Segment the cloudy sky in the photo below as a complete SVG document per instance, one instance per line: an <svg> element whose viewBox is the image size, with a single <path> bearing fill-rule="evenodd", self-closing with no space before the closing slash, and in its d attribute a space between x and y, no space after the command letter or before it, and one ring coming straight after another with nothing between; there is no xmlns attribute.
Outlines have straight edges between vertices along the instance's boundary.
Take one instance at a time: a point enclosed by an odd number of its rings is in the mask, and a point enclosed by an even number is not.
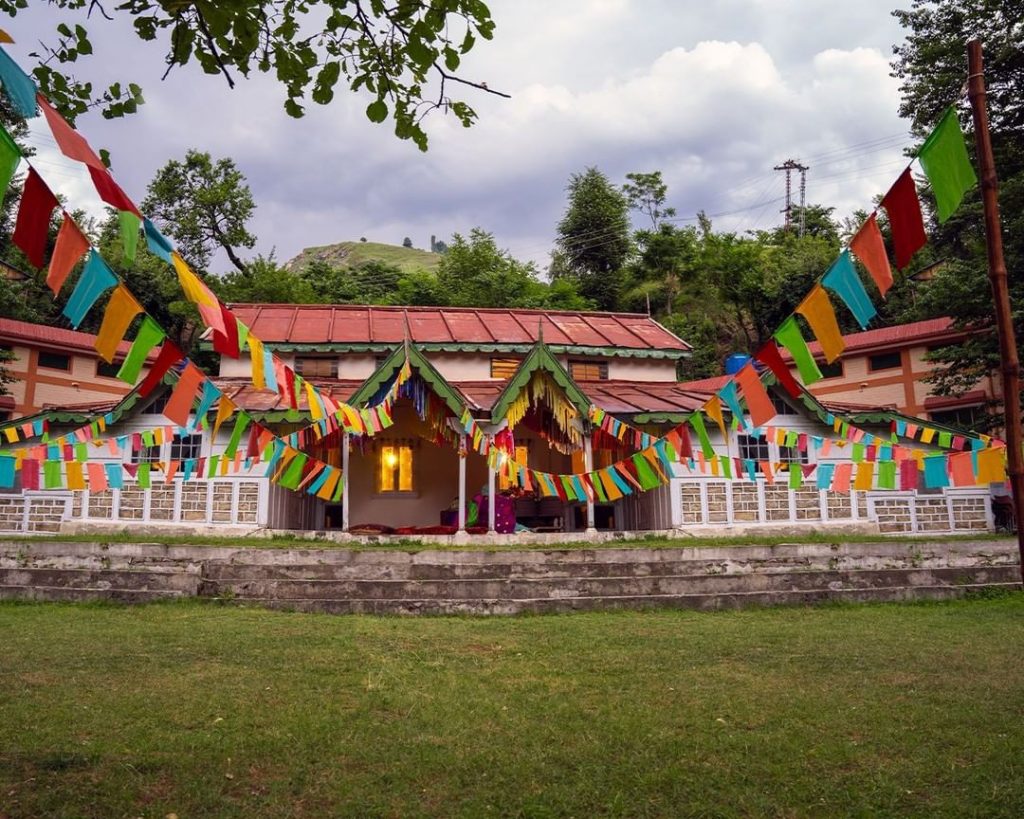
<svg viewBox="0 0 1024 819"><path fill-rule="evenodd" d="M393 136L390 125L371 125L362 113L370 99L339 90L331 106L309 105L307 117L295 121L282 110L283 92L270 77L259 75L230 91L223 79L187 66L161 82L163 50L137 40L126 22L94 18L89 24L96 53L77 70L98 83L122 78L142 84L147 102L136 115L113 121L83 115L76 125L93 145L111 150L115 177L137 202L159 166L193 148L233 159L248 179L258 206L254 224L259 251L287 260L304 247L362 238L398 244L407 235L419 247L479 225L517 256L545 266L564 205L568 176L595 165L620 184L627 172L662 170L681 220L706 210L720 229L740 231L775 226L781 219L783 176L771 167L790 157L808 164L808 200L848 214L884 192L906 162L900 154L910 140L897 112L897 82L888 76L892 45L903 37L890 12L900 0L866 0L842 4L820 0L490 0L497 27L493 42L479 42L459 73L511 94L511 101L464 89L481 120L470 130L437 113L427 120L431 148L426 154ZM95 194L74 163L58 154L41 118L31 135L46 179L76 206L96 208ZM4 25L18 43L10 51L26 67L39 38L51 39L55 12L41 2Z"/></svg>

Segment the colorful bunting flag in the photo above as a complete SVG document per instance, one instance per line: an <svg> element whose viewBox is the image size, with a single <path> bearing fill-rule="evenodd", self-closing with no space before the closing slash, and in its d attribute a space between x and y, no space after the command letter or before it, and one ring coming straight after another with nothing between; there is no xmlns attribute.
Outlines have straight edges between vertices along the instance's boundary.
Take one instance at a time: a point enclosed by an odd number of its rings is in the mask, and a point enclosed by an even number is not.
<svg viewBox="0 0 1024 819"><path fill-rule="evenodd" d="M72 218L64 212L62 223L58 233L53 253L50 260L46 283L56 297L72 269L79 261L89 248L89 241Z"/></svg>
<svg viewBox="0 0 1024 819"><path fill-rule="evenodd" d="M822 375L804 340L794 316L789 316L780 326L774 335L774 339L789 352L796 364L801 379L805 385L809 385L821 379Z"/></svg>
<svg viewBox="0 0 1024 819"><path fill-rule="evenodd" d="M53 108L42 94L37 94L37 101L51 130L55 142L63 154L69 158L100 169L105 169L100 157L96 154L85 139L67 123L60 113Z"/></svg>
<svg viewBox="0 0 1024 819"><path fill-rule="evenodd" d="M165 340L154 363L139 387L139 393L141 397L146 397L161 380L171 366L182 360L183 355L176 345L170 340Z"/></svg>
<svg viewBox="0 0 1024 819"><path fill-rule="evenodd" d="M11 239L25 254L31 264L38 269L45 265L45 258L51 214L58 206L58 200L35 170L30 166L24 186L14 229Z"/></svg>
<svg viewBox="0 0 1024 819"><path fill-rule="evenodd" d="M845 346L835 313L827 294L821 285L815 284L795 311L806 319L821 348L827 362L832 363L842 354Z"/></svg>
<svg viewBox="0 0 1024 819"><path fill-rule="evenodd" d="M165 334L159 325L149 316L144 316L135 339L120 369L117 374L117 378L130 384L135 384L138 380L141 369L152 349L164 340Z"/></svg>
<svg viewBox="0 0 1024 819"><path fill-rule="evenodd" d="M748 363L736 374L736 380L742 390L752 422L755 427L761 427L768 423L775 417L776 413L773 403L762 383L760 376L754 368L752 364Z"/></svg>
<svg viewBox="0 0 1024 819"><path fill-rule="evenodd" d="M117 277L104 260L95 250L91 250L85 266L68 301L64 307L63 314L76 329L101 295L118 284Z"/></svg>
<svg viewBox="0 0 1024 819"><path fill-rule="evenodd" d="M875 283L881 296L885 297L893 282L893 277L883 238L877 223L877 216L873 213L863 224L851 241L850 248L868 271Z"/></svg>
<svg viewBox="0 0 1024 819"><path fill-rule="evenodd" d="M141 217L141 214L135 204L131 201L106 169L88 165L88 171L99 196L106 203L110 205L117 211L129 211Z"/></svg>
<svg viewBox="0 0 1024 819"><path fill-rule="evenodd" d="M772 371L778 381L792 397L799 398L801 394L800 386L793 376L789 367L783 360L777 344L774 340L770 340L758 350L754 357Z"/></svg>
<svg viewBox="0 0 1024 819"><path fill-rule="evenodd" d="M0 125L0 202L2 202L22 156L20 149L4 127Z"/></svg>
<svg viewBox="0 0 1024 819"><path fill-rule="evenodd" d="M826 273L822 280L822 285L839 296L864 330L877 313L854 267L849 251L844 250Z"/></svg>
<svg viewBox="0 0 1024 819"><path fill-rule="evenodd" d="M910 262L913 256L927 242L920 203L909 167L901 175L881 201L881 206L886 210L889 220L895 254L896 266L901 269L905 268Z"/></svg>
<svg viewBox="0 0 1024 819"><path fill-rule="evenodd" d="M163 411L163 415L180 427L184 427L187 425L196 395L205 377L201 371L193 363L189 362L181 374Z"/></svg>
<svg viewBox="0 0 1024 819"><path fill-rule="evenodd" d="M0 48L0 81L6 94L14 109L23 117L27 119L37 116L36 100L37 96L37 86L33 79L20 68L4 49Z"/></svg>
<svg viewBox="0 0 1024 819"><path fill-rule="evenodd" d="M940 223L945 222L959 206L965 193L977 184L977 177L969 158L965 141L955 109L951 106L946 111L935 130L928 137L917 154L936 200L937 217Z"/></svg>
<svg viewBox="0 0 1024 819"><path fill-rule="evenodd" d="M112 362L117 350L118 346L123 339L131 323L138 314L142 313L143 309L131 293L123 284L119 284L114 291L107 305L99 332L94 343L96 350L105 361Z"/></svg>

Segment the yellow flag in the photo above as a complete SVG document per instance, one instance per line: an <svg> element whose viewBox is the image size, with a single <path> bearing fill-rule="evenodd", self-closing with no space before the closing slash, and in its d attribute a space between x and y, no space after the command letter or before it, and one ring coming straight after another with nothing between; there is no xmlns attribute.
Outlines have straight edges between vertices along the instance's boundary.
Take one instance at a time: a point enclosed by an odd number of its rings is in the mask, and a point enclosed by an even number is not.
<svg viewBox="0 0 1024 819"><path fill-rule="evenodd" d="M921 441L927 444L931 443L935 436L936 432L935 428L926 428L928 427L922 429Z"/></svg>
<svg viewBox="0 0 1024 819"><path fill-rule="evenodd" d="M84 490L86 486L83 474L82 464L76 461L69 461L65 463L67 486L68 490Z"/></svg>
<svg viewBox="0 0 1024 819"><path fill-rule="evenodd" d="M728 439L721 402L718 396L714 395L705 405L704 409L709 417L715 420L721 431L723 439Z"/></svg>
<svg viewBox="0 0 1024 819"><path fill-rule="evenodd" d="M853 487L856 490L861 490L866 491L872 489L874 473L875 463L871 461L863 461L857 465L857 471Z"/></svg>
<svg viewBox="0 0 1024 819"><path fill-rule="evenodd" d="M0 43L10 44L14 44L14 41L8 33L4 30L0 28Z"/></svg>
<svg viewBox="0 0 1024 819"><path fill-rule="evenodd" d="M94 343L96 350L105 361L112 362L118 345L124 337L131 322L143 309L131 293L123 284L119 284L113 293L107 305L99 332Z"/></svg>
<svg viewBox="0 0 1024 819"><path fill-rule="evenodd" d="M264 372L264 351L262 342L254 336L250 334L248 340L248 344L250 352L253 385L258 389L266 389L266 384Z"/></svg>
<svg viewBox="0 0 1024 819"><path fill-rule="evenodd" d="M217 414L213 425L211 438L214 442L221 425L234 413L236 406L232 400L226 395L222 393L218 406Z"/></svg>
<svg viewBox="0 0 1024 819"><path fill-rule="evenodd" d="M977 451L977 458L978 465L977 484L1000 483L1006 480L1006 470L1004 462L1005 448L990 448Z"/></svg>
<svg viewBox="0 0 1024 819"><path fill-rule="evenodd" d="M316 421L324 417L320 404L316 396L316 392L311 382L305 381L304 385L307 397L307 403L311 414L312 420Z"/></svg>
<svg viewBox="0 0 1024 819"><path fill-rule="evenodd" d="M845 346L836 318L834 310L826 292L821 285L816 284L795 311L806 319L819 343L826 359L830 364L841 355Z"/></svg>
<svg viewBox="0 0 1024 819"><path fill-rule="evenodd" d="M175 250L172 254L172 259L178 276L179 282L187 298L193 303L210 307L217 307L217 302L208 289Z"/></svg>

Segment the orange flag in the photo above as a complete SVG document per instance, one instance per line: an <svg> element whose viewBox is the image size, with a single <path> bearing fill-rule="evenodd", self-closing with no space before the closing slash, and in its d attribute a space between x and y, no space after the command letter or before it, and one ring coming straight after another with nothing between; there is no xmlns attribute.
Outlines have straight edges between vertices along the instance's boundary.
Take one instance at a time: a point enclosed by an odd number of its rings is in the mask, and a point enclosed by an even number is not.
<svg viewBox="0 0 1024 819"><path fill-rule="evenodd" d="M201 371L193 364L189 363L181 375L163 411L164 415L178 426L183 427L187 426L195 398L201 384L205 377Z"/></svg>
<svg viewBox="0 0 1024 819"><path fill-rule="evenodd" d="M118 345L124 337L132 320L144 310L131 293L123 284L119 284L108 302L99 333L96 338L94 345L101 357L108 362L112 362Z"/></svg>
<svg viewBox="0 0 1024 819"><path fill-rule="evenodd" d="M867 491L872 489L874 476L875 462L871 461L863 461L858 464L853 489L858 490Z"/></svg>
<svg viewBox="0 0 1024 819"><path fill-rule="evenodd" d="M822 348L823 355L830 364L841 355L845 347L835 314L827 293L820 284L815 284L806 297L795 310L806 319Z"/></svg>
<svg viewBox="0 0 1024 819"><path fill-rule="evenodd" d="M865 266L875 282L881 295L885 297L893 282L893 277L883 238L877 223L876 215L872 214L865 222L851 241L850 248L857 257Z"/></svg>
<svg viewBox="0 0 1024 819"><path fill-rule="evenodd" d="M754 426L759 427L763 426L775 418L776 412L771 400L752 364L748 363L735 376L737 382L741 388L747 404L747 408Z"/></svg>
<svg viewBox="0 0 1024 819"><path fill-rule="evenodd" d="M53 253L50 262L46 282L56 297L72 269L89 248L89 241L82 233L73 219L64 213L63 221L58 233Z"/></svg>
<svg viewBox="0 0 1024 819"><path fill-rule="evenodd" d="M41 93L37 93L37 101L46 119L51 130L55 141L63 154L69 158L80 161L90 166L103 170L106 169L100 158L93 150L85 139L67 123L65 119L53 108Z"/></svg>
<svg viewBox="0 0 1024 819"><path fill-rule="evenodd" d="M832 490L836 492L845 493L850 490L850 482L853 465L851 462L842 462L837 464L833 476Z"/></svg>

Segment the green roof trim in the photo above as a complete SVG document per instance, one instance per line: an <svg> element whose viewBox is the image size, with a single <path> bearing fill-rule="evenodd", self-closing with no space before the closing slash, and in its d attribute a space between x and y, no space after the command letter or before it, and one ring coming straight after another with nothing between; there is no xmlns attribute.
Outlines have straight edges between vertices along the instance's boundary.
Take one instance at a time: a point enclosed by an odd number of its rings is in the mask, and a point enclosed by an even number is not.
<svg viewBox="0 0 1024 819"><path fill-rule="evenodd" d="M459 417L466 405L461 395L433 366L415 344L399 345L367 380L359 388L347 402L355 406L365 405L386 383L392 379L404 363L407 349L410 366L438 397L442 399L455 417Z"/></svg>
<svg viewBox="0 0 1024 819"><path fill-rule="evenodd" d="M538 341L514 373L494 404L491 411L491 422L496 424L504 420L510 405L528 385L534 373L538 370L542 370L550 375L557 385L562 388L567 398L580 414L586 424L591 402L552 353L551 349L542 341Z"/></svg>

